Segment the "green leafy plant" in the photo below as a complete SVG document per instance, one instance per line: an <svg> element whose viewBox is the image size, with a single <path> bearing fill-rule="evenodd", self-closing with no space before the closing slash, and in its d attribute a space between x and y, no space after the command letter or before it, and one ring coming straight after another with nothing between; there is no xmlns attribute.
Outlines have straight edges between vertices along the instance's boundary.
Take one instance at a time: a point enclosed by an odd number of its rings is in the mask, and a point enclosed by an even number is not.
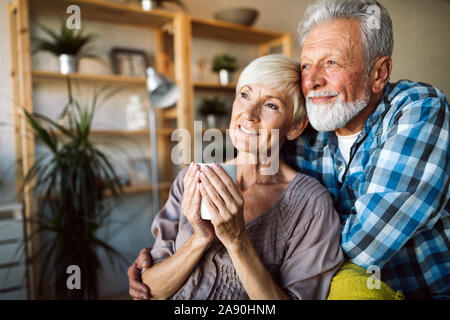
<svg viewBox="0 0 450 320"><path fill-rule="evenodd" d="M217 97L213 97L211 98L203 98L201 102L198 110L200 114L204 115L202 116L207 116L211 114L221 116L219 115L223 115L227 113L226 111L225 104L222 100Z"/></svg>
<svg viewBox="0 0 450 320"><path fill-rule="evenodd" d="M237 62L237 58L228 54L224 53L215 56L214 58L212 67L212 71L217 73L221 71L220 70L224 69L230 72L233 72L237 70L238 66Z"/></svg>
<svg viewBox="0 0 450 320"><path fill-rule="evenodd" d="M29 186L39 201L38 217L29 221L35 225L35 231L27 237L26 242L36 237L44 239L33 257L29 257L29 263L34 263L38 258L41 263L41 271L38 292L42 292L44 286L51 278L56 299L98 299L97 275L101 266L98 254L99 248L104 250L112 267L120 262L129 263L118 251L98 237L98 231L110 223L113 202L124 192L112 163L105 154L91 141L90 134L94 114L101 97L107 98L113 94L104 89L96 92L90 105L82 106L72 95L70 80L67 78L69 99L62 115L67 119L64 126L40 114L32 114L24 110L27 120L34 134L47 147L48 151L39 156L25 176L24 183ZM66 268L71 265L78 265L81 270L81 290L68 290L66 284L67 279Z"/></svg>
<svg viewBox="0 0 450 320"><path fill-rule="evenodd" d="M33 41L35 45L33 52L45 51L58 56L62 54L66 54L75 56L78 58L96 58L98 57L90 52L91 48L87 46L92 43L97 37L97 35L92 33L84 34L82 30L75 30L68 29L64 23L62 23L60 29L59 33L58 33L39 23L38 27L48 36L46 37L33 37Z"/></svg>

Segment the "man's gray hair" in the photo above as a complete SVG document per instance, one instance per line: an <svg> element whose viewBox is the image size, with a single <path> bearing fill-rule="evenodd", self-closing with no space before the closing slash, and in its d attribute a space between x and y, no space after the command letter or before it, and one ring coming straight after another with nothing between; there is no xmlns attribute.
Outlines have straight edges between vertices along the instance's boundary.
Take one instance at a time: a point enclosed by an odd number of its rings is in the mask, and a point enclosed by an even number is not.
<svg viewBox="0 0 450 320"><path fill-rule="evenodd" d="M300 43L302 47L307 36L315 26L339 19L356 19L360 22L361 30L361 38L362 50L366 72L367 76L376 60L382 56L392 56L394 40L393 39L393 33L392 22L388 12L377 0L320 0L307 8L304 19L299 25Z"/></svg>

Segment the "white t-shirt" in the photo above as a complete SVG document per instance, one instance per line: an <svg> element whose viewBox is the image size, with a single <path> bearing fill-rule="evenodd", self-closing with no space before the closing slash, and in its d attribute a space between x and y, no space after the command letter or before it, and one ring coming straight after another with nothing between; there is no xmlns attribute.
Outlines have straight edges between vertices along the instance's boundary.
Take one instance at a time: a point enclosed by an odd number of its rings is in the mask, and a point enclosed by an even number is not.
<svg viewBox="0 0 450 320"><path fill-rule="evenodd" d="M336 134L337 136L338 142L338 146L340 151L343 156L346 163L347 165L349 161L351 148L358 137L361 131L354 134L345 136L341 136Z"/></svg>

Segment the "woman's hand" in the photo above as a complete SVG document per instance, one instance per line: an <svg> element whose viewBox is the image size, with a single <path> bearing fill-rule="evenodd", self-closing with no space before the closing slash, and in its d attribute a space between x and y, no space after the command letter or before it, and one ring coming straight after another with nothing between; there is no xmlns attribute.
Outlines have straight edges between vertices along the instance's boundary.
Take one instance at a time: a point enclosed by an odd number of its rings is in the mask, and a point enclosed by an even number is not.
<svg viewBox="0 0 450 320"><path fill-rule="evenodd" d="M201 179L200 189L202 197L206 200L206 204L211 214L212 219L211 221L214 227L217 236L228 250L246 239L247 235L243 213L244 203L244 198L236 185L228 174L218 164L213 164L212 169L208 166L204 166L200 175Z"/></svg>
<svg viewBox="0 0 450 320"><path fill-rule="evenodd" d="M183 180L184 188L184 193L182 203L182 211L184 215L193 227L195 236L198 241L203 244L210 244L214 238L214 228L210 222L205 220L201 219L200 215L201 195L199 188L200 183L200 171L198 165L192 163L189 168Z"/></svg>

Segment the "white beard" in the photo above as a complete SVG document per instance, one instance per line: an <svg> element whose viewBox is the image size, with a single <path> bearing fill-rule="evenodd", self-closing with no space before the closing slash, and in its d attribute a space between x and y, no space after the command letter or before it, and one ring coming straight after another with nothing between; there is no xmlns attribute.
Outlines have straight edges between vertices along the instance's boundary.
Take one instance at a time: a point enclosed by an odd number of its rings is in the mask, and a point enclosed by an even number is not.
<svg viewBox="0 0 450 320"><path fill-rule="evenodd" d="M343 103L342 98L337 92L313 92L307 95L306 100L306 106L308 118L313 128L319 131L331 131L345 127L349 121L362 111L368 104L370 97L369 92L366 91L359 99L353 102ZM315 104L309 99L312 97L322 96L326 95L337 95L337 101L333 104Z"/></svg>

